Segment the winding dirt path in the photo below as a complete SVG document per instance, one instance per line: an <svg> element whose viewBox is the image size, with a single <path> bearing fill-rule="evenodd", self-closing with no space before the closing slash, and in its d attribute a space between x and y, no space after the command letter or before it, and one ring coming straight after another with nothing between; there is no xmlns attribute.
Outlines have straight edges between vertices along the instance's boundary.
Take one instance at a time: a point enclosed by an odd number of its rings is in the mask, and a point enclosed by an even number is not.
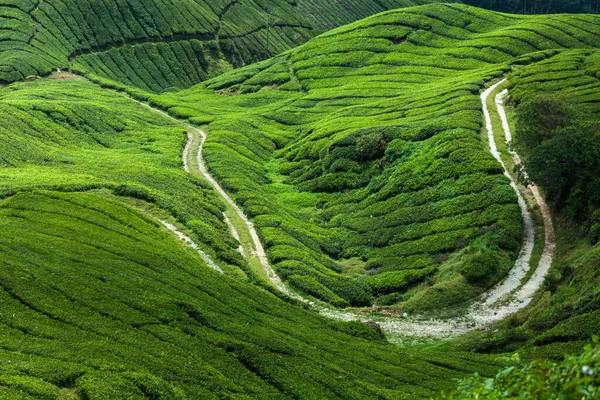
<svg viewBox="0 0 600 400"><path fill-rule="evenodd" d="M529 304L542 282L552 263L555 244L553 227L549 210L536 186L529 186L541 210L544 222L545 242L543 252L536 270L525 284L520 284L530 269L531 256L534 245L534 226L524 198L502 160L496 145L491 115L486 103L490 95L507 80L502 80L481 93L482 106L488 138L491 153L502 166L511 186L517 195L524 223L524 236L522 248L507 278L489 291L483 299L474 302L463 316L446 319L426 319L413 316L384 318L378 322L384 331L394 336L421 338L450 338L469 331L483 328L508 316ZM130 98L142 105L185 127L188 133L188 138L183 154L184 171L191 172L187 161L190 153L197 150L192 149L196 134L200 138L197 153L198 168L203 176L232 208L248 229L253 243L253 248L248 255L241 249L242 254L246 257L257 257L266 272L270 281L276 288L290 296L305 301L302 297L285 287L269 262L259 237L253 224L207 170L202 154L203 147L207 137L205 131L185 123L147 104ZM324 316L341 320L372 320L372 316L328 308L317 309ZM495 98L507 142L511 141L511 135L503 105L503 99L507 93L506 89ZM239 235L227 215L223 215L233 236L239 239ZM516 162L520 161L516 153L510 152ZM166 223L161 221L168 228L172 230Z"/></svg>
<svg viewBox="0 0 600 400"><path fill-rule="evenodd" d="M200 138L200 142L197 151L197 160L199 170L203 176L215 189L218 193L234 210L237 215L245 224L252 238L253 246L250 256L258 258L262 266L265 270L270 281L277 289L289 295L293 295L285 286L270 264L259 237L253 223L249 221L247 217L239 207L224 190L208 171L205 164L202 153L207 136L205 132L188 124L183 124L188 131L188 143L184 150L183 159L187 160L191 145L190 144L193 140L193 134L197 134ZM226 219L229 223L230 230L239 238L239 235L235 229L229 218L225 215Z"/></svg>
<svg viewBox="0 0 600 400"><path fill-rule="evenodd" d="M540 260L537 269L531 277L515 295L517 299L528 303L535 292L538 289L551 266L556 245L555 240L555 234L550 211L546 203L537 186L532 184L528 187L540 208L544 225L544 246ZM508 94L508 90L506 88L496 96L495 100L498 112L501 119L506 142L510 144L512 140L512 136L503 103L504 99ZM520 164L521 160L517 153L512 150L509 145L509 151L515 164Z"/></svg>
<svg viewBox="0 0 600 400"><path fill-rule="evenodd" d="M475 329L480 329L500 320L528 305L539 288L552 263L555 245L555 238L550 212L537 187L533 185L529 187L541 211L544 223L545 244L537 268L527 282L521 286L521 282L530 269L531 256L534 245L534 228L532 219L523 196L506 167L496 146L491 115L487 105L488 98L498 87L506 82L505 79L490 87L481 94L481 99L489 145L491 153L502 166L512 188L516 192L524 223L524 235L522 248L507 278L490 290L482 300L473 303L464 316L448 319L420 319L413 317L400 319L389 318L378 323L385 332L408 337L450 338ZM510 142L512 137L503 104L503 100L509 91L503 90L495 99L498 113L501 119L506 141ZM350 320L367 320L368 318L334 310L324 310L322 314L335 318ZM511 150L514 161L519 164L521 158Z"/></svg>
<svg viewBox="0 0 600 400"><path fill-rule="evenodd" d="M200 141L197 150L197 159L199 171L202 175L215 189L220 196L230 205L245 224L252 238L253 246L250 257L255 257L259 259L262 266L265 270L270 281L278 290L295 298L300 297L291 292L283 283L270 264L254 225L214 178L207 170L202 153L203 147L207 137L206 133L202 130L173 117L165 112L128 96L124 95L123 96L179 124L185 128L187 132L187 141L182 156L184 171L191 173L188 162L188 157L192 149L195 134L199 137ZM225 220L228 224L233 236L239 239L239 235L236 230L229 217L225 214ZM242 254L246 253L242 250Z"/></svg>

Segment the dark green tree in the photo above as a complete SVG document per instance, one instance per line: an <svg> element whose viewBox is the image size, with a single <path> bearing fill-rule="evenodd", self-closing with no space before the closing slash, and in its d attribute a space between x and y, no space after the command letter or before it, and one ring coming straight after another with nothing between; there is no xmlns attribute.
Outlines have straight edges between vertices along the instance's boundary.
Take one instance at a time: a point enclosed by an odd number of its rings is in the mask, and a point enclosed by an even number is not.
<svg viewBox="0 0 600 400"><path fill-rule="evenodd" d="M563 211L567 217L581 221L587 219L595 209L600 206L600 126L597 121L590 120L588 107L575 96L559 97L548 95L540 95L524 100L517 110L517 127L514 145L521 154L530 179L541 186L546 192L547 198L558 210Z"/></svg>

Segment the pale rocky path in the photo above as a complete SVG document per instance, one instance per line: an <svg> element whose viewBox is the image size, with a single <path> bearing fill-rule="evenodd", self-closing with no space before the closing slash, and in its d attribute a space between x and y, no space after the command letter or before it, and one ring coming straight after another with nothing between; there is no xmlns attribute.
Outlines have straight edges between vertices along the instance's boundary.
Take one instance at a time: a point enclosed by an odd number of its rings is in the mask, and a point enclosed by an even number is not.
<svg viewBox="0 0 600 400"><path fill-rule="evenodd" d="M224 271L212 260L210 256L200 249L198 245L189 237L180 231L178 230L176 226L164 220L156 219L158 221L169 230L175 234L180 240L184 241L187 246L191 247L196 250L205 263L211 268L220 273L224 273Z"/></svg>
<svg viewBox="0 0 600 400"><path fill-rule="evenodd" d="M540 208L544 224L544 233L545 235L544 246L538 266L531 278L519 290L514 296L519 300L525 302L529 302L534 293L538 289L551 266L556 245L555 240L555 234L550 211L537 186L532 184L528 187ZM506 88L496 96L495 101L502 123L506 142L510 144L512 140L512 136L504 107L503 99L509 94ZM520 164L521 160L517 153L511 150L509 145L509 151L515 164Z"/></svg>
<svg viewBox="0 0 600 400"><path fill-rule="evenodd" d="M175 225L168 222L169 221L162 220L154 216L145 210L137 208L138 210L148 217L160 223L167 229L173 233L178 239L184 242L187 246L192 248L197 251L200 256L205 263L211 268L222 274L225 272L214 262L211 257L207 254L188 236L179 230Z"/></svg>
<svg viewBox="0 0 600 400"><path fill-rule="evenodd" d="M200 143L197 150L197 156L198 168L203 176L215 189L222 198L230 205L245 224L251 236L253 243L253 248L250 256L258 258L262 266L265 270L270 281L276 288L285 293L291 295L292 294L285 286L270 264L254 225L214 178L208 171L205 164L202 153L207 136L205 132L188 124L184 124L188 132L188 142L183 154L184 164L189 172L187 165L187 160L193 138L191 135L196 134L200 137ZM229 218L225 215L225 219L228 224L233 236L239 239L239 235ZM243 248L241 253L244 255Z"/></svg>
<svg viewBox="0 0 600 400"><path fill-rule="evenodd" d="M532 219L523 196L504 164L497 149L492 124L491 116L486 103L491 93L506 80L502 80L482 93L481 99L491 153L503 167L513 189L516 193L524 222L524 239L522 249L508 277L489 291L482 299L474 302L463 316L446 319L424 319L413 316L397 317L388 317L378 322L384 332L408 337L450 338L475 329L480 329L500 320L524 307L531 302L533 296L540 286L552 263L555 244L553 227L549 210L535 185L529 187L541 210L544 222L545 242L543 252L536 270L525 284L520 285L529 270L531 256L534 245L534 231ZM190 172L187 160L194 140L194 135L198 135L200 142L197 151L197 157L199 169L204 178L208 181L244 222L252 238L254 247L250 255L258 258L273 285L281 291L295 298L306 301L285 286L270 264L258 235L252 223L208 171L205 165L202 153L203 146L206 139L206 133L169 115L142 102L132 99L142 105L185 127L188 132L188 138L183 154L184 171ZM341 320L358 320L367 321L371 319L368 314L362 314L327 308L318 310L322 315ZM508 91L504 91L496 97L498 112L501 118L506 140L510 143L511 135L502 100ZM226 214L225 219L233 236L239 239L239 234ZM511 152L517 163L519 161L518 154ZM249 256L241 249L242 255Z"/></svg>
<svg viewBox="0 0 600 400"><path fill-rule="evenodd" d="M269 279L274 286L281 291L293 297L299 297L287 289L268 261L268 258L253 223L249 221L247 217L239 207L224 190L221 186L207 170L202 153L203 147L207 137L206 133L202 130L173 117L166 113L147 104L129 97L127 97L139 104L173 121L182 125L188 132L186 145L182 155L184 170L189 173L191 172L188 163L188 157L192 149L192 144L194 140L194 135L198 135L200 142L197 151L197 159L199 171L202 175L215 189L220 196L234 209L236 214L243 220L251 236L253 243L253 247L251 256L257 257L265 270ZM239 239L239 235L236 230L230 219L225 214L225 220L228 224L233 236ZM244 255L243 248L241 253Z"/></svg>

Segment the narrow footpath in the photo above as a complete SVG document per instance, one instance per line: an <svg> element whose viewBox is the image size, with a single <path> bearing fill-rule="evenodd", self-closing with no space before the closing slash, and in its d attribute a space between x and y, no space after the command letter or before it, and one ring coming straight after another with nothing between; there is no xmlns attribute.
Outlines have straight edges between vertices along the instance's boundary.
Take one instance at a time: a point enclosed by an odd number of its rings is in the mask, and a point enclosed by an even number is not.
<svg viewBox="0 0 600 400"><path fill-rule="evenodd" d="M226 203L231 206L235 212L236 216L242 220L252 239L253 249L248 249L240 248L242 254L250 261L251 257L259 260L267 275L271 283L279 290L293 297L298 298L299 296L291 292L283 283L270 264L254 225L214 178L207 170L202 153L203 147L207 137L206 133L200 129L171 116L165 112L133 98L125 96L143 106L179 124L185 128L187 132L187 141L182 156L183 165L186 172L191 173L188 161L190 153L196 153L198 168L202 176L211 184ZM227 222L233 237L239 240L239 235L236 228L231 222L232 217L224 213L225 222ZM199 143L196 149L191 148L197 136Z"/></svg>

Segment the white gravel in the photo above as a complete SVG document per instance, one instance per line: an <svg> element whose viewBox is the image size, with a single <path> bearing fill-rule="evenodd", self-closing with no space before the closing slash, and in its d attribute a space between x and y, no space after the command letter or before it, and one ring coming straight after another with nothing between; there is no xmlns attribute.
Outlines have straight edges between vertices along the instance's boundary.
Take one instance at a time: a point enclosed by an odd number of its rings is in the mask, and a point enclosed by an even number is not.
<svg viewBox="0 0 600 400"><path fill-rule="evenodd" d="M166 221L158 219L158 221L168 229L174 233L179 239L184 241L188 246L196 250L204 262L211 268L221 273L225 272L212 260L210 256L200 249L198 245L189 237L177 229L177 227L170 223Z"/></svg>

